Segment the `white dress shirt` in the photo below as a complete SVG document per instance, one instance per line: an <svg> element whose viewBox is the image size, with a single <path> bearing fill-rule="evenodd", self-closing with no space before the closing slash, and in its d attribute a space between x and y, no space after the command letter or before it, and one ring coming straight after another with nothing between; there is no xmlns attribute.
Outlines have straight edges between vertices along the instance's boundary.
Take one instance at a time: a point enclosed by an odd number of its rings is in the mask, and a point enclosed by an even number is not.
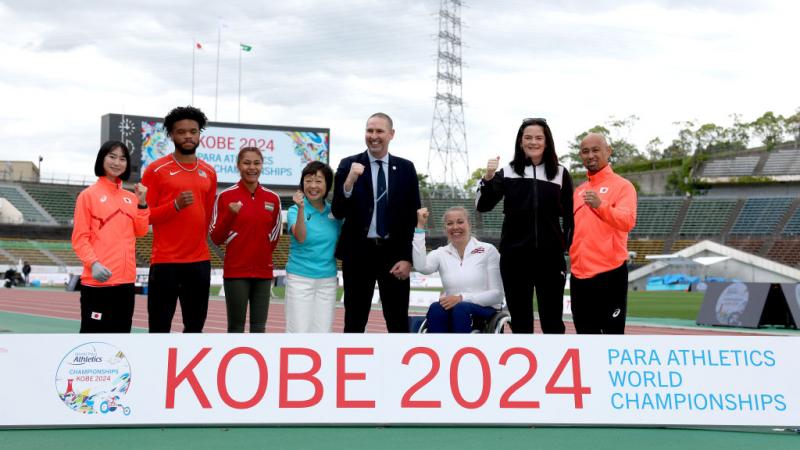
<svg viewBox="0 0 800 450"><path fill-rule="evenodd" d="M425 238L425 232L415 232L412 245L412 253L414 270L424 274L429 274L438 271L441 277L445 295L461 295L464 301L484 306L492 306L499 309L504 299L504 295L499 266L500 255L497 249L491 244L479 241L472 236L465 249L463 260L459 255L458 250L451 244L435 249L426 255Z"/></svg>
<svg viewBox="0 0 800 450"><path fill-rule="evenodd" d="M367 235L370 238L375 238L379 237L377 230L376 213L377 215L377 183L378 171L380 167L377 162L378 158L375 158L371 153L367 152L370 163L372 185L373 189L373 196L374 204L372 217ZM388 201L389 189L389 178L390 174L389 165L389 155L388 153L381 158L386 184L385 194ZM343 191L346 198L350 198L352 194L352 189L348 192L345 188Z"/></svg>

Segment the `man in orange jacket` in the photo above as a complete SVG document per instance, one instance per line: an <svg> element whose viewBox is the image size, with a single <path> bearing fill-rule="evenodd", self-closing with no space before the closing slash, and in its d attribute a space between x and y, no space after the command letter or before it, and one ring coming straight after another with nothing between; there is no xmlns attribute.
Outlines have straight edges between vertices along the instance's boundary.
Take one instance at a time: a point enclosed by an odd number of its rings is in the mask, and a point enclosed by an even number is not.
<svg viewBox="0 0 800 450"><path fill-rule="evenodd" d="M628 232L635 226L636 220L637 197L635 189L629 181L614 173L608 161L613 151L603 136L595 133L589 133L581 143L579 155L587 171L588 180L574 190L574 236L570 250L571 272L570 288L573 322L578 334L624 334L627 304L628 273L627 268L627 246Z"/></svg>

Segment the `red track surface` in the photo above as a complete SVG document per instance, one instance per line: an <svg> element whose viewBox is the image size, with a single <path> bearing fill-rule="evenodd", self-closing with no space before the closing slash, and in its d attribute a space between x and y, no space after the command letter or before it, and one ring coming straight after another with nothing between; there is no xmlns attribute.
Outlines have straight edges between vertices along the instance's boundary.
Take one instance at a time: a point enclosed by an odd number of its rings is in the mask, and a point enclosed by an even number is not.
<svg viewBox="0 0 800 450"><path fill-rule="evenodd" d="M12 289L0 289L0 311L25 314L41 317L80 320L79 293L44 290ZM747 333L699 328L679 328L632 325L626 326L626 334L637 335L744 335ZM226 332L227 328L226 314L224 301L212 300L209 304L209 310L204 331L213 333ZM267 332L274 333L283 333L285 328L283 303L271 302L269 310ZM133 321L133 327L148 329L147 319L146 296L137 295ZM373 307L366 331L377 333L385 333L386 329L380 309ZM339 333L343 328L344 308L337 308L334 321L334 330ZM172 323L172 332L179 332L183 329L179 305ZM574 335L575 331L571 322L566 322L567 333ZM537 332L541 330L537 320L536 328ZM76 333L79 327L76 321Z"/></svg>

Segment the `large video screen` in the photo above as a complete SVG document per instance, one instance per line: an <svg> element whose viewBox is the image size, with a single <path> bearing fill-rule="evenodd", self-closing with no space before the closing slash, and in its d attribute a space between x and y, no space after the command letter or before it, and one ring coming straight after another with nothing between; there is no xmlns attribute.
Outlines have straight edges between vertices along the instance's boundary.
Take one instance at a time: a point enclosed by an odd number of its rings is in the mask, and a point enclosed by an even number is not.
<svg viewBox="0 0 800 450"><path fill-rule="evenodd" d="M330 129L321 128L267 126L213 122L209 122L201 137L197 155L215 168L219 183L236 183L240 178L236 163L237 154L242 147L258 147L264 155L264 165L260 181L263 185L282 186L297 186L302 169L308 162L318 160L329 164ZM126 143L132 153L131 180L137 181L149 163L174 151L174 147L163 126L163 118L114 114L105 114L101 122L101 138L103 142L110 139L119 140Z"/></svg>

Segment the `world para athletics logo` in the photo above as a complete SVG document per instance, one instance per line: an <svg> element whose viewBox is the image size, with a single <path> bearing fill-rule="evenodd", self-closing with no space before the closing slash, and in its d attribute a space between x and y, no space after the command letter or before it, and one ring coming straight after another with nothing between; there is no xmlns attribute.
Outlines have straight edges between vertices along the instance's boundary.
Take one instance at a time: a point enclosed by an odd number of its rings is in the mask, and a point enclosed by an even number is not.
<svg viewBox="0 0 800 450"><path fill-rule="evenodd" d="M122 351L107 343L93 342L76 347L66 354L59 365L55 379L55 385L59 397L71 410L86 414L99 414L121 413L127 416L131 411L130 407L124 404L125 396L130 386L131 378L130 364Z"/></svg>

